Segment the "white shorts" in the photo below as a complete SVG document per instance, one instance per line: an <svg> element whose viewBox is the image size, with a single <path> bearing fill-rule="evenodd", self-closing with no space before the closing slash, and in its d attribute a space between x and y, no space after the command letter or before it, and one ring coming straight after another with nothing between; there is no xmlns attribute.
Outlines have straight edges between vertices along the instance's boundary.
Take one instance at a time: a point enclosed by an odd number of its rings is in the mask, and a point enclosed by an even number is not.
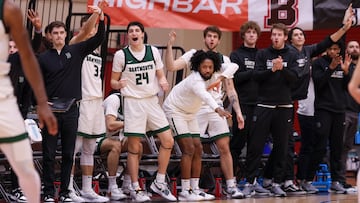
<svg viewBox="0 0 360 203"><path fill-rule="evenodd" d="M159 104L157 95L152 97L139 99L130 97L124 97L124 102L123 106L124 112L124 136L136 136L141 137L145 136L145 132L151 131L156 134L157 133L163 132L170 129L169 124L162 109Z"/></svg>
<svg viewBox="0 0 360 203"><path fill-rule="evenodd" d="M177 115L173 113L172 112L172 116L168 118L171 128L173 132L174 138L177 139L187 137L200 137L200 132L198 123L196 117L194 116L191 118L185 116Z"/></svg>
<svg viewBox="0 0 360 203"><path fill-rule="evenodd" d="M27 138L27 133L26 133L24 120L20 112L17 104L16 97L12 95L9 95L9 97L5 99L6 98L1 98L0 101L0 143L10 143L19 141Z"/></svg>
<svg viewBox="0 0 360 203"><path fill-rule="evenodd" d="M106 130L104 111L102 99L95 99L93 100L83 100L80 102L80 106L79 111L80 113L78 121L78 135L82 136L86 138L96 138L105 136Z"/></svg>
<svg viewBox="0 0 360 203"><path fill-rule="evenodd" d="M220 117L217 113L213 111L209 111L209 110L205 108L201 108L199 112L197 114L197 120L199 125L201 138L206 138L214 140L221 138L221 137L230 136L230 133L228 124L226 118L224 118Z"/></svg>

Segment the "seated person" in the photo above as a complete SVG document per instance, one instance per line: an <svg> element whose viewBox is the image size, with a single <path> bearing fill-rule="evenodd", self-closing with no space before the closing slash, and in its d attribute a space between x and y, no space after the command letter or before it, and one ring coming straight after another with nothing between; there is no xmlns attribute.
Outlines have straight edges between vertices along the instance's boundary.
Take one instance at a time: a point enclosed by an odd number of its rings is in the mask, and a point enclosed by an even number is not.
<svg viewBox="0 0 360 203"><path fill-rule="evenodd" d="M121 96L119 92L114 92L107 97L104 101L103 104L105 112L105 119L107 131L107 135L103 138L99 138L98 142L97 151L102 155L107 154L108 181L108 189L109 197L113 200L119 200L128 197L124 194L129 194L129 187L131 183L131 179L126 168L122 189L118 188L116 181L116 175L119 163L119 158L121 153L127 151L127 138L123 134L123 130L124 124L123 120L121 100ZM142 149L142 146L139 148Z"/></svg>

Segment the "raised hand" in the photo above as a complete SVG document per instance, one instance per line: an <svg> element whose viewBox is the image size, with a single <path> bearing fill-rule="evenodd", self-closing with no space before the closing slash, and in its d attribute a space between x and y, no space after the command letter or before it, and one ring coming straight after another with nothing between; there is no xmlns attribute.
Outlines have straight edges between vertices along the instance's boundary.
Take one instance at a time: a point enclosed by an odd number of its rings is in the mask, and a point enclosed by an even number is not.
<svg viewBox="0 0 360 203"><path fill-rule="evenodd" d="M40 31L42 28L42 23L40 18L38 12L37 12L32 9L28 9L27 16L27 17L31 22L33 26L34 26L36 31Z"/></svg>

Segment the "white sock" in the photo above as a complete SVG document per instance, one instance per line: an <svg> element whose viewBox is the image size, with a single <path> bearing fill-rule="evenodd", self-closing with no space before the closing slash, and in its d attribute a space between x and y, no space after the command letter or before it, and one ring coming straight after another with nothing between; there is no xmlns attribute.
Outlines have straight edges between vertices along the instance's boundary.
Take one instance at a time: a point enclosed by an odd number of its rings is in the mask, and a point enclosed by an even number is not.
<svg viewBox="0 0 360 203"><path fill-rule="evenodd" d="M227 189L228 188L237 186L236 185L236 181L235 176L234 178L226 180Z"/></svg>
<svg viewBox="0 0 360 203"><path fill-rule="evenodd" d="M133 189L136 190L140 188L138 180L137 182L134 182L131 184Z"/></svg>
<svg viewBox="0 0 360 203"><path fill-rule="evenodd" d="M182 191L186 191L190 189L191 188L190 185L190 179L181 179L181 181Z"/></svg>
<svg viewBox="0 0 360 203"><path fill-rule="evenodd" d="M108 188L113 188L114 186L117 187L116 178L116 176L108 176Z"/></svg>
<svg viewBox="0 0 360 203"><path fill-rule="evenodd" d="M88 191L92 190L92 176L84 175L82 177L82 190L84 191Z"/></svg>
<svg viewBox="0 0 360 203"><path fill-rule="evenodd" d="M74 191L73 183L74 179L74 175L72 174L71 173L70 178L68 189L71 191Z"/></svg>
<svg viewBox="0 0 360 203"><path fill-rule="evenodd" d="M126 174L125 173L122 185L122 187L126 187L125 188L130 186L131 184L131 179L130 175Z"/></svg>
<svg viewBox="0 0 360 203"><path fill-rule="evenodd" d="M164 183L165 181L165 174L161 174L157 173L156 177L156 181L160 183Z"/></svg>
<svg viewBox="0 0 360 203"><path fill-rule="evenodd" d="M190 181L191 188L194 190L197 189L199 189L199 178L191 178Z"/></svg>

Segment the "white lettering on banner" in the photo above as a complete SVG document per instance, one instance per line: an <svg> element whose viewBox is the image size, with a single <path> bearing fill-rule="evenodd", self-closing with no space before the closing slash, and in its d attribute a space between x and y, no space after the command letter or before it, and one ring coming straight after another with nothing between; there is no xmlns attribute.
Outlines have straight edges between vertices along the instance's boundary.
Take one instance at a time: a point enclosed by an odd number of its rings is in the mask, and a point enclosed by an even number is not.
<svg viewBox="0 0 360 203"><path fill-rule="evenodd" d="M225 14L228 8L233 10L233 15L242 13L240 7L244 0L222 0L218 8L216 4L217 0L202 0L198 1L190 0L150 0L146 1L142 0L108 0L109 7L122 7L125 5L132 9L141 9L154 10L154 5L157 4L163 5L163 10L168 11L170 7L174 12L183 13L198 13L204 11L210 11L214 14ZM100 0L94 0L94 5L98 4Z"/></svg>

